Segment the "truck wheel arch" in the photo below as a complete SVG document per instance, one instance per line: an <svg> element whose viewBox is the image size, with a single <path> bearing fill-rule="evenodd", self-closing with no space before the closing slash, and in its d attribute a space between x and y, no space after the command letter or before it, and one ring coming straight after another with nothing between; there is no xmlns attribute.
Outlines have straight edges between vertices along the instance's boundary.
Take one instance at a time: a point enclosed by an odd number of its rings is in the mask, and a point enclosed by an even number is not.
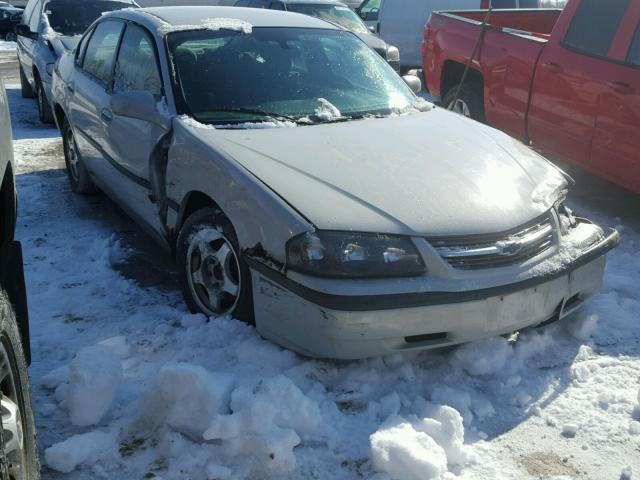
<svg viewBox="0 0 640 480"><path fill-rule="evenodd" d="M462 63L452 60L447 60L443 63L440 93L441 99L445 97L449 90L458 86L463 76L466 65ZM469 69L465 83L472 83L479 89L484 100L484 79L482 73L472 66Z"/></svg>

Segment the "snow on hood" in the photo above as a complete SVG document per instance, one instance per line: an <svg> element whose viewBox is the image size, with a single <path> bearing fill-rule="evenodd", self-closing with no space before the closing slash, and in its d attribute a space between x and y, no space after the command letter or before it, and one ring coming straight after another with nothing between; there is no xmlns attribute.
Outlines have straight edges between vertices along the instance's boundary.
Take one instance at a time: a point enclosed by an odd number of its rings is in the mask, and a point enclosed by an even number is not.
<svg viewBox="0 0 640 480"><path fill-rule="evenodd" d="M540 194L565 183L560 171L530 149L502 133L441 109L396 117L303 127L294 129L250 130L199 130L198 134L210 145L234 158L292 205L320 229L376 231L412 235L444 235L500 232L522 225L542 214L552 206L553 198Z"/></svg>
<svg viewBox="0 0 640 480"><path fill-rule="evenodd" d="M223 30L235 30L249 35L252 31L252 25L245 21L232 18L206 18L196 25L174 25L167 23L165 23L159 27L157 31L161 35L165 35L172 32L194 30L210 30L214 31Z"/></svg>

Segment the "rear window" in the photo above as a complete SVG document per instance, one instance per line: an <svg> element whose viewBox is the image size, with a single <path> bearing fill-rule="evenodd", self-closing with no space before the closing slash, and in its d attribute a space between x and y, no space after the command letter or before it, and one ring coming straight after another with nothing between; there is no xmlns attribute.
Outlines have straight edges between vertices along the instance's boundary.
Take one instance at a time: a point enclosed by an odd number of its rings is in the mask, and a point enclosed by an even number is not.
<svg viewBox="0 0 640 480"><path fill-rule="evenodd" d="M574 16L564 43L568 46L585 53L600 56L606 56L613 42L624 14L628 7L630 0L582 0Z"/></svg>

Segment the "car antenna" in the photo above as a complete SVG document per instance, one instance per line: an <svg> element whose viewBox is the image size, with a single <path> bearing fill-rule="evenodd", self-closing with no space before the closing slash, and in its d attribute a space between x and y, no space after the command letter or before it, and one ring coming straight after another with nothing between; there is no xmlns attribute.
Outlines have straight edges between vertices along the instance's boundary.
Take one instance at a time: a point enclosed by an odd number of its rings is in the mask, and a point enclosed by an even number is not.
<svg viewBox="0 0 640 480"><path fill-rule="evenodd" d="M457 87L453 101L447 107L448 110L453 110L459 98L461 90L466 80L472 63L479 49L489 25L488 23L493 9L492 0L489 0L489 7L481 25L481 31L471 56L468 61L460 81Z"/></svg>

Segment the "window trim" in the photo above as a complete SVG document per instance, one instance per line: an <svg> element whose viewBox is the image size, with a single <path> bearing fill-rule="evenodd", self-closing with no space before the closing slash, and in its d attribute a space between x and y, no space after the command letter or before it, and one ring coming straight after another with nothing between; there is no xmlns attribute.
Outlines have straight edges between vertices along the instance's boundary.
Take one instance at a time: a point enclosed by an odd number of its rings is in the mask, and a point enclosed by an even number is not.
<svg viewBox="0 0 640 480"><path fill-rule="evenodd" d="M160 97L166 96L165 82L164 81L158 48L158 45L152 33L144 26L134 21L128 20L123 20L125 24L125 27L119 41L111 74L111 79L107 90L110 94L115 93L114 87L115 77L115 71L120 55L123 40L128 28L131 26L139 28L147 37L152 46L156 63L156 67L160 80Z"/></svg>
<svg viewBox="0 0 640 480"><path fill-rule="evenodd" d="M597 54L574 46L567 43L567 38L569 35L575 16L579 9L583 5L582 0L581 1L577 8L573 11L573 16L567 27L566 31L560 45L564 48L572 52L593 58L607 60L616 63L625 63L608 56L609 51L619 34L624 16L632 5L632 0L628 0L627 6L621 18L611 43L607 52L607 54L603 55Z"/></svg>

